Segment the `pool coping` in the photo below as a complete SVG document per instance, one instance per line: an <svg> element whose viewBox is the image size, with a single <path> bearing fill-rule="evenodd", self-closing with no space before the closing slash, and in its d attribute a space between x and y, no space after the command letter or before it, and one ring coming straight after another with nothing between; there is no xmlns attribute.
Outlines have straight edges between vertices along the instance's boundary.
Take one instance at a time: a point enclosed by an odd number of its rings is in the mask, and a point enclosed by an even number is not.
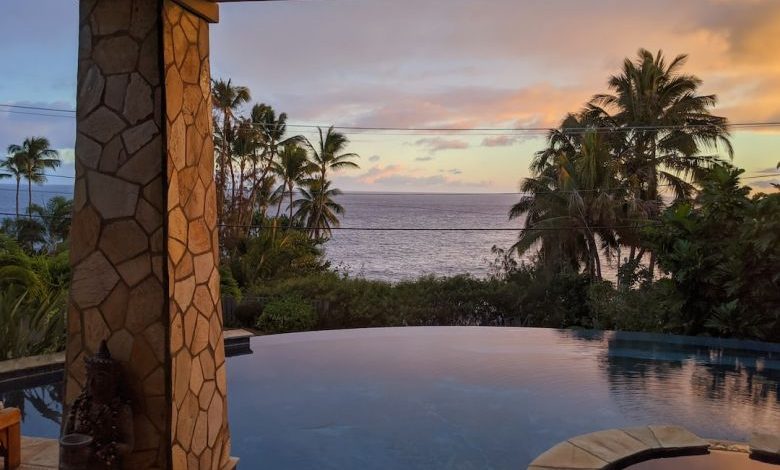
<svg viewBox="0 0 780 470"><path fill-rule="evenodd" d="M780 461L780 435L754 434L748 444L719 440L708 440L700 437L682 427L669 425L649 425L647 426L605 430L573 437L554 446L540 455L528 466L528 470L610 470L624 468L629 465L653 458L687 455L705 454L711 450L715 450L748 453L751 458L773 462Z"/></svg>
<svg viewBox="0 0 780 470"><path fill-rule="evenodd" d="M0 389L7 388L14 388L20 386L33 386L45 384L58 379L62 380L65 364L65 352L60 352L0 361ZM223 331L226 354L228 356L251 354L250 339L256 335L252 331L241 329L229 329Z"/></svg>

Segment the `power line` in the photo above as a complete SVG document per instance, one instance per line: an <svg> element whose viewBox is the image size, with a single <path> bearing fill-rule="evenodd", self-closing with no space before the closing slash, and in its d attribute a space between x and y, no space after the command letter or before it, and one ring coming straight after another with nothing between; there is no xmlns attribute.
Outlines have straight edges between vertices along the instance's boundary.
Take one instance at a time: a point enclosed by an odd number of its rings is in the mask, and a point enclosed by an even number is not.
<svg viewBox="0 0 780 470"><path fill-rule="evenodd" d="M689 125L660 125L608 127L600 126L569 127L562 129L551 127L437 127L410 127L388 126L351 126L333 125L333 127L340 130L355 131L439 132L548 132L556 129L564 134L582 132L605 131L612 132L616 131L649 130L663 130L709 128L714 126L706 124L693 124ZM772 127L780 127L780 121L757 121L753 122L739 122L726 124L729 127L735 128ZM23 105L0 104L1 107L15 108L29 110L50 111L66 113L77 113L73 110ZM314 124L305 124L285 123L286 127L305 128L313 129L330 127L330 125ZM251 124L264 127L269 127L274 125L260 122L252 122ZM64 117L59 115L47 115L49 116ZM511 134L496 134L500 135L513 135ZM423 135L421 134L408 134L412 135ZM7 110L5 112L16 112Z"/></svg>
<svg viewBox="0 0 780 470"><path fill-rule="evenodd" d="M524 228L516 227L515 228L505 227L488 228L482 227L471 228L457 227L450 228L438 227L331 227L327 230L352 231L361 231L376 232L380 231L395 232L456 232L467 231L471 232L476 231L482 232L499 231L511 231L515 232L536 231L567 231L572 229L569 227L528 227ZM248 224L217 224L218 227L229 228L247 228L268 229L281 228L270 225ZM641 228L647 226L651 226L660 225L657 223L651 223L642 225L600 226L595 226L583 227L580 229L600 229ZM293 227L297 230L314 230L318 228L325 231L325 227L306 227ZM45 217L38 214L24 214L24 218L28 217L45 219ZM1 216L16 216L16 213L0 212ZM71 215L62 218L65 219L72 219Z"/></svg>
<svg viewBox="0 0 780 470"><path fill-rule="evenodd" d="M0 109L0 112L15 114L26 115L36 116L53 117L73 119L75 116L65 115L59 115L42 113L32 112L16 111L14 110Z"/></svg>
<svg viewBox="0 0 780 470"><path fill-rule="evenodd" d="M76 110L61 109L55 108L34 106L24 105L0 104L0 107L16 108L21 109L34 110L47 111L51 111L69 113L76 113Z"/></svg>

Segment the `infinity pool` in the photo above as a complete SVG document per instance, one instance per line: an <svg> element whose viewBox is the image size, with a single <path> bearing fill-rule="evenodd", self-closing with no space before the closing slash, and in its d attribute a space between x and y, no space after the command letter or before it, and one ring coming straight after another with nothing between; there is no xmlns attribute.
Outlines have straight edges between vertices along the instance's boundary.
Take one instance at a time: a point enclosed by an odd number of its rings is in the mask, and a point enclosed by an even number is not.
<svg viewBox="0 0 780 470"><path fill-rule="evenodd" d="M252 353L228 359L229 410L233 450L244 468L303 469L450 469L522 469L542 451L569 437L602 429L656 423L683 425L702 437L746 441L752 431L780 432L780 345L774 344L641 334L514 328L437 327L331 331L259 337L251 339ZM24 396L26 415L23 431L29 435L54 436L58 433L59 383L6 392L6 398Z"/></svg>

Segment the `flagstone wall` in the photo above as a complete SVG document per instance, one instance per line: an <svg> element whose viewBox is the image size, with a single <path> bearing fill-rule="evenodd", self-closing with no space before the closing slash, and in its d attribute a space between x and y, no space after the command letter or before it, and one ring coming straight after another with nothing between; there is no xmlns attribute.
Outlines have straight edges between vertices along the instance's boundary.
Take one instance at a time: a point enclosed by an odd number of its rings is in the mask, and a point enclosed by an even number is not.
<svg viewBox="0 0 780 470"><path fill-rule="evenodd" d="M218 250L211 128L208 22L170 0L80 0L77 107L76 174L70 256L73 271L68 309L66 406L72 403L85 386L84 357L95 352L104 338L113 356L123 364L126 384L134 411L135 449L125 468L223 469L229 461L224 349L219 291Z"/></svg>

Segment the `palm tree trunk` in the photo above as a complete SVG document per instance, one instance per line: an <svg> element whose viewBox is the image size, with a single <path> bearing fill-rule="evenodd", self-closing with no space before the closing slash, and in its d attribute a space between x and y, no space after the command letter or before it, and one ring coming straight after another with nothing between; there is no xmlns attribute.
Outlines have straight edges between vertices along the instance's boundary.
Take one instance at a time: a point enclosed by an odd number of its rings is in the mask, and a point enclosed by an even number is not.
<svg viewBox="0 0 780 470"><path fill-rule="evenodd" d="M31 219L32 217L31 207L32 205L32 196L31 183L31 179L28 178L28 208L27 206L28 218Z"/></svg>
<svg viewBox="0 0 780 470"><path fill-rule="evenodd" d="M20 205L19 201L20 197L20 177L16 175L16 218L18 219L20 216Z"/></svg>
<svg viewBox="0 0 780 470"><path fill-rule="evenodd" d="M293 209L293 191L294 187L292 181L290 185L289 204L289 224L292 229Z"/></svg>

